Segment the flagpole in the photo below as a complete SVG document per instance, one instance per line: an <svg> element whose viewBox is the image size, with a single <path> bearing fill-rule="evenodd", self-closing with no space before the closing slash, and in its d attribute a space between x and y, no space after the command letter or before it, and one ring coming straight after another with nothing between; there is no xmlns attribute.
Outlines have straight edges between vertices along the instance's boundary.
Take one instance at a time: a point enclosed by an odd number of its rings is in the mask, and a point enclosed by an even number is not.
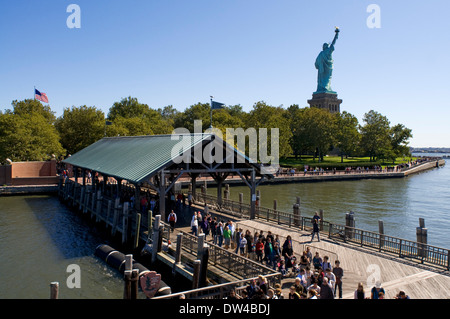
<svg viewBox="0 0 450 319"><path fill-rule="evenodd" d="M213 106L212 101L213 96L210 96L210 128L212 128L212 104Z"/></svg>
<svg viewBox="0 0 450 319"><path fill-rule="evenodd" d="M35 100L36 99L35 97L36 93L35 95L36 90L34 85L33 99Z"/></svg>

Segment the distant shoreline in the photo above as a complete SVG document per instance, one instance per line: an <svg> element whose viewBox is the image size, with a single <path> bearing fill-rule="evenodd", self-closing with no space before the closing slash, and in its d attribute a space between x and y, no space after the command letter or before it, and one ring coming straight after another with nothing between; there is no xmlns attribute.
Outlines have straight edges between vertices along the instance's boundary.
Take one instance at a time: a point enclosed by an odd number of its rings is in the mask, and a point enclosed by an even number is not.
<svg viewBox="0 0 450 319"><path fill-rule="evenodd" d="M318 182L329 181L345 181L352 180L373 179L402 178L438 167L445 166L445 159L440 159L435 161L427 162L400 172L363 172L354 172L346 174L344 173L334 174L330 172L323 173L319 172L312 174L303 175L303 173L299 173L293 176L279 176L272 179L264 181L263 185L285 184L292 183ZM58 192L58 185L29 185L27 186L0 186L0 196L7 195L25 195L48 194L54 194ZM217 183L211 178L198 178L196 184L197 187L203 186L206 181L206 184L213 187ZM226 180L224 184L237 185L245 185L240 177L235 177ZM188 187L190 182L187 180L180 180L181 187Z"/></svg>

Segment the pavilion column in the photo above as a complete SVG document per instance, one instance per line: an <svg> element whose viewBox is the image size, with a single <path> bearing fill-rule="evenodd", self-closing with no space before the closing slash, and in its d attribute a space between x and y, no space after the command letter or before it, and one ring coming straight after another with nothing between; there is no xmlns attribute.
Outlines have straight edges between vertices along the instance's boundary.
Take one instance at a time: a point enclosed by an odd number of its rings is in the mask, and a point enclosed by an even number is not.
<svg viewBox="0 0 450 319"><path fill-rule="evenodd" d="M117 197L119 197L120 199L121 195L122 187L121 188L122 184L122 179L116 178L115 178L117 182L116 189L117 193Z"/></svg>
<svg viewBox="0 0 450 319"><path fill-rule="evenodd" d="M137 212L140 212L140 190L141 190L139 185L137 184L135 184L135 200L134 207Z"/></svg>
<svg viewBox="0 0 450 319"><path fill-rule="evenodd" d="M75 185L79 184L78 183L78 175L79 177L78 171L78 167L75 167L74 165L73 170L75 182Z"/></svg>
<svg viewBox="0 0 450 319"><path fill-rule="evenodd" d="M191 174L191 179L192 191L192 195L195 200L196 198L196 180L199 175L200 174Z"/></svg>
<svg viewBox="0 0 450 319"><path fill-rule="evenodd" d="M227 178L229 173L223 173L225 174L218 173L213 175L212 176L217 184L217 197L218 205L221 206L222 204L222 187L223 181Z"/></svg>
<svg viewBox="0 0 450 319"><path fill-rule="evenodd" d="M82 185L85 186L86 184L86 171L83 167L82 172Z"/></svg>
<svg viewBox="0 0 450 319"><path fill-rule="evenodd" d="M163 221L167 220L166 219L165 205L166 203L165 192L166 194L165 179L165 175L163 170L161 170L159 174L159 214L160 214Z"/></svg>

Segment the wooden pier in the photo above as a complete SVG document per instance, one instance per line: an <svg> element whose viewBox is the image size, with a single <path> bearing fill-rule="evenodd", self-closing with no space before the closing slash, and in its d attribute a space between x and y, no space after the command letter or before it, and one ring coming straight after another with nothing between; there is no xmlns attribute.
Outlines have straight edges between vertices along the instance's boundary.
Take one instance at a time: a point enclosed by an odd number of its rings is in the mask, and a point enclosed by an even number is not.
<svg viewBox="0 0 450 319"><path fill-rule="evenodd" d="M198 194L196 203L193 208L203 211L206 203L210 213L232 219L244 230L271 232L282 240L289 234L294 240L294 250L297 256L309 246L313 254L318 251L321 256L328 255L332 266L336 258L340 260L341 266L344 270L343 287L343 299L351 299L358 283L362 282L365 288L366 296L370 296L370 290L377 280L381 281L383 287L386 291L386 298L393 298L401 289L414 299L437 299L450 298L450 274L448 268L448 250L434 251L432 246L405 242L394 250L394 240L383 234L374 234L343 226L322 223L321 241L310 241L311 229L306 217L295 214L295 204L292 215L271 209L257 207L256 219L249 220L247 204L240 202L232 202L225 196L220 207L212 197L203 192ZM105 223L113 236L120 236L124 243L137 247L140 242L151 242L151 228L154 218L151 214L145 215L117 199L110 198L90 185L83 186L67 179L59 188L59 194L69 205L90 216L93 221ZM280 279L279 273L268 271L264 265L259 265L251 258L245 258L205 241L208 246L208 284L202 288L193 284L195 294L208 288L207 297L212 298L226 294L232 288L244 287L250 278L255 278L259 274L265 274L281 284L286 297L288 288L293 284L294 278ZM176 228L174 232L168 232L169 227L165 227L163 236L171 242L170 252L157 252L157 259L180 273L198 283L198 263L199 257L198 238L188 234L189 228L180 229ZM177 247L178 237L182 230L185 243L183 249ZM177 258L177 250L183 251L183 260ZM244 272L244 276L235 271L239 268ZM425 249L428 254L422 254L420 248ZM226 261L219 264L217 260ZM430 255L435 256L428 261Z"/></svg>

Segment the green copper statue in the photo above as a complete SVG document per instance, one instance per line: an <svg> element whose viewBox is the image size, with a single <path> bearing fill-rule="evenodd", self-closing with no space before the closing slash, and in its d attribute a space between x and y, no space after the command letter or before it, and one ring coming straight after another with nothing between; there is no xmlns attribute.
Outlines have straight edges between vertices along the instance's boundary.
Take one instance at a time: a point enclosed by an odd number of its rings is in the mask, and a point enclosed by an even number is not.
<svg viewBox="0 0 450 319"><path fill-rule="evenodd" d="M317 57L315 62L315 66L318 71L318 80L317 91L313 93L329 93L336 94L336 92L332 91L331 86L331 81L333 66L332 52L334 51L334 46L338 37L339 33L339 29L337 26L335 32L336 33L331 45L326 44L328 43L323 44L323 51L319 53L318 57Z"/></svg>

